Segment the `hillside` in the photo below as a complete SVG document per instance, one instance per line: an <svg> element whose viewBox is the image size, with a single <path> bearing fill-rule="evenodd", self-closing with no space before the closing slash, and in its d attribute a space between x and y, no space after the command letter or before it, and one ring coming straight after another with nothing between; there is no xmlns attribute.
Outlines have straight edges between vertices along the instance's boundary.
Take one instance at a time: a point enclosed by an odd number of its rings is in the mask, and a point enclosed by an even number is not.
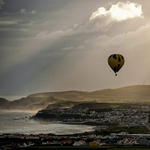
<svg viewBox="0 0 150 150"><path fill-rule="evenodd" d="M48 108L46 109L57 108L72 107L77 104L82 103L87 103L93 101L93 102L104 103L135 103L142 102L142 103L146 102L150 102L150 85L136 85L134 86L129 86L120 88L112 89L106 89L98 91L91 92L77 91L72 91L52 92L48 92L42 93L32 94L24 98L7 103L7 100L6 103L5 107L9 109L34 110L38 110ZM3 100L0 100L1 104Z"/></svg>
<svg viewBox="0 0 150 150"><path fill-rule="evenodd" d="M134 86L129 86L120 88L112 89L106 89L98 91L91 92L75 91L54 92L41 93L29 95L28 97L39 97L37 98L44 97L57 97L65 99L63 100L76 101L91 101L95 100L98 102L114 102L112 101L119 102L138 102L149 101L150 99L150 85L136 85Z"/></svg>
<svg viewBox="0 0 150 150"><path fill-rule="evenodd" d="M9 102L9 101L3 98L0 98L0 109L4 109L8 106Z"/></svg>
<svg viewBox="0 0 150 150"><path fill-rule="evenodd" d="M105 100L108 101L109 99L111 103L112 101L119 102L150 102L150 85L138 85L136 86L130 86L114 89L109 89L98 91L93 92L93 94L98 96L102 101L102 98L105 102Z"/></svg>

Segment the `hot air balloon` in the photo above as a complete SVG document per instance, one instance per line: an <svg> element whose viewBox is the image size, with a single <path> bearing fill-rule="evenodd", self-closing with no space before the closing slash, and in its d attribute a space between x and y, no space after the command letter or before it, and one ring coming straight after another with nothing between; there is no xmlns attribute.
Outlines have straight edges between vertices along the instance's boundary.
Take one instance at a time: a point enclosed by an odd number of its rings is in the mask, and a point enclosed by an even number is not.
<svg viewBox="0 0 150 150"><path fill-rule="evenodd" d="M111 55L110 55L108 59L108 63L111 68L115 73L116 77L117 75L116 71L117 72L118 72L124 64L125 60L123 56L119 54L113 54Z"/></svg>

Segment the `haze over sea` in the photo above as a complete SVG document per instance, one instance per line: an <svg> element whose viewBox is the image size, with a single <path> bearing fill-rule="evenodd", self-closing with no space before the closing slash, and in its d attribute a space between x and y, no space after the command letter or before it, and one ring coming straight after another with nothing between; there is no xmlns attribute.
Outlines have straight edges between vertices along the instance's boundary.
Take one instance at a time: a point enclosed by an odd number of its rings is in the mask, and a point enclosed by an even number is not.
<svg viewBox="0 0 150 150"><path fill-rule="evenodd" d="M77 133L81 133L91 131L93 131L93 127L92 126L80 125L76 125L58 124L56 123L42 124L33 120L29 120L29 116L31 116L35 114L37 112L31 111L25 111L7 110L0 110L0 134L7 133L13 133L28 134L32 134L49 133L53 133L57 135L70 134Z"/></svg>

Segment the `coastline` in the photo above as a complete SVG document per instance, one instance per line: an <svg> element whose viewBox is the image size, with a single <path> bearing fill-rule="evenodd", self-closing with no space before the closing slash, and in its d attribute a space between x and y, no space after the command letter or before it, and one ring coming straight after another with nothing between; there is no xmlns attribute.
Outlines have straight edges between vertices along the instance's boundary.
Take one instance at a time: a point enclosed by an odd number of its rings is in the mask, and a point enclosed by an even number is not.
<svg viewBox="0 0 150 150"><path fill-rule="evenodd" d="M75 125L83 125L92 126L93 127L93 131L98 130L100 130L109 128L109 126L100 124L95 122L89 122L85 123L79 122L73 122L67 123L69 122L65 123L60 123L62 124Z"/></svg>
<svg viewBox="0 0 150 150"><path fill-rule="evenodd" d="M72 125L76 125L87 126L91 126L93 129L93 131L98 130L103 130L104 128L104 130L110 127L111 126L106 125L96 122L89 122L91 121L87 122L70 122L56 121L45 121L41 120L43 121L37 121L41 124L57 124Z"/></svg>
<svg viewBox="0 0 150 150"><path fill-rule="evenodd" d="M32 118L34 121L37 121L42 124L64 124L68 125L66 124L71 125L86 125L98 127L104 128L108 128L109 126L110 125L105 125L102 123L91 121L77 122L72 122L58 121L46 121L42 120L42 121L35 119L35 120Z"/></svg>
<svg viewBox="0 0 150 150"><path fill-rule="evenodd" d="M59 121L55 121L53 122L43 122L40 124L48 124L46 123L51 124L59 124L72 125L81 125L92 126L93 130L93 131L98 130L103 130L104 128L104 130L110 127L111 126L100 124L101 123L91 122L84 123L82 122L65 122Z"/></svg>

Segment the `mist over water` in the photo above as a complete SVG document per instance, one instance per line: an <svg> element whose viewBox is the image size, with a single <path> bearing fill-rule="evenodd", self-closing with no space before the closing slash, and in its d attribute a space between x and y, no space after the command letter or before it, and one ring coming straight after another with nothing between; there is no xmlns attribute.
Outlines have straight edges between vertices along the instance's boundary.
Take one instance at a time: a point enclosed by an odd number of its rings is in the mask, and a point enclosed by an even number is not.
<svg viewBox="0 0 150 150"><path fill-rule="evenodd" d="M93 131L93 127L92 126L80 125L74 125L60 124L52 123L46 124L42 124L38 122L33 120L28 120L29 116L32 116L37 113L36 112L30 111L18 111L4 110L0 110L0 134L7 133L14 133L31 134L48 133L53 133L59 135L77 133L81 133L91 131Z"/></svg>

